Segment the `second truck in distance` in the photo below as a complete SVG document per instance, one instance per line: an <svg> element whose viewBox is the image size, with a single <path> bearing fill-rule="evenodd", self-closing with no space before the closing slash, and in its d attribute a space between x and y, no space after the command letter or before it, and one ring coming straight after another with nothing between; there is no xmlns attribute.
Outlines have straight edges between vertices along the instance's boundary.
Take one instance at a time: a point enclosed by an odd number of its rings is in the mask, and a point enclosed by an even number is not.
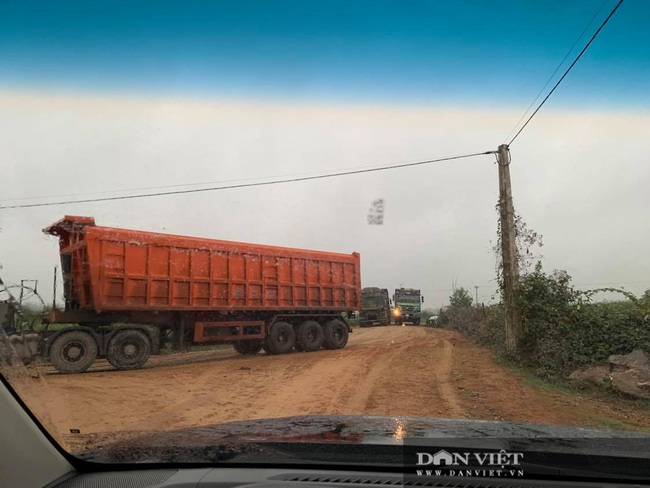
<svg viewBox="0 0 650 488"><path fill-rule="evenodd" d="M391 304L388 290L375 287L366 287L361 290L362 304L362 308L360 312L360 318L359 325L362 327L377 325L388 326L391 322Z"/></svg>

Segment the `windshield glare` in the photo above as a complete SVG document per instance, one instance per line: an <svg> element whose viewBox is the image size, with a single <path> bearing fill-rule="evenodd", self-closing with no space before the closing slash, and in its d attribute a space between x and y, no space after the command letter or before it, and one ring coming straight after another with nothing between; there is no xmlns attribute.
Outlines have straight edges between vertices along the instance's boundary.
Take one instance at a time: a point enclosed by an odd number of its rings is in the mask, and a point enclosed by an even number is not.
<svg viewBox="0 0 650 488"><path fill-rule="evenodd" d="M565 440L587 429L597 438L650 433L650 269L648 262L650 59L647 36L650 2L625 1L598 32L618 1L538 2L525 0L490 3L461 0L454 2L149 2L6 2L0 15L0 111L3 187L0 200L0 370L57 443L77 457L109 456L111 463L175 458L175 449L203 463L214 446L281 440L297 444L404 445L419 435L490 439L542 431L561 453L570 448ZM330 450L346 462L363 462L354 452ZM586 53L566 72L595 33ZM277 462L262 449L248 452Z"/></svg>

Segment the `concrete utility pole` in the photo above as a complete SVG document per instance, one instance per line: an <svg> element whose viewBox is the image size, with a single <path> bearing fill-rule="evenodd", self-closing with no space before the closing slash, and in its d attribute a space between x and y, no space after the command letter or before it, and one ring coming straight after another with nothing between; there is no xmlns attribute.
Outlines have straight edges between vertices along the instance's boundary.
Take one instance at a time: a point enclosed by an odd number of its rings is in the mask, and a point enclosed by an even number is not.
<svg viewBox="0 0 650 488"><path fill-rule="evenodd" d="M478 308L478 288L480 287L475 285L474 287L475 289L475 304Z"/></svg>
<svg viewBox="0 0 650 488"><path fill-rule="evenodd" d="M515 349L523 331L521 318L518 307L519 281L516 242L514 211L509 168L510 156L508 145L503 144L499 146L497 155L499 176L499 195L501 231L501 245L504 287L504 299L506 310L505 334L506 338L506 348L511 351Z"/></svg>

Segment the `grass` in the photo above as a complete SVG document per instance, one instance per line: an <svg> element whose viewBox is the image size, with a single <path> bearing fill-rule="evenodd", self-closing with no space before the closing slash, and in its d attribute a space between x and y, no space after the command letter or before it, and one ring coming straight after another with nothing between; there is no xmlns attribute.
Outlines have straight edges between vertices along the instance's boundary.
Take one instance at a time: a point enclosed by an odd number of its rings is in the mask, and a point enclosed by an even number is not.
<svg viewBox="0 0 650 488"><path fill-rule="evenodd" d="M580 393L580 389L568 382L558 380L558 381L545 380L535 375L534 371L524 368L511 366L518 374L526 385L549 391L558 392L570 395L576 395Z"/></svg>
<svg viewBox="0 0 650 488"><path fill-rule="evenodd" d="M637 404L650 411L650 399L639 399L638 401L637 399Z"/></svg>
<svg viewBox="0 0 650 488"><path fill-rule="evenodd" d="M537 377L533 370L515 366L509 365L512 370L519 376L526 385L546 391L561 393L566 395L586 397L592 399L609 400L641 412L650 413L650 399L639 399L627 398L619 394L611 388L611 382L605 379L601 388L594 385L590 385L586 386L579 383L568 380L547 380ZM603 418L601 423L605 426L604 424L611 421L611 428L618 428L623 424L616 420L609 418Z"/></svg>
<svg viewBox="0 0 650 488"><path fill-rule="evenodd" d="M593 427L619 431L621 430L628 431L637 431L638 429L625 423L615 419L608 417L602 417L595 419L595 426Z"/></svg>

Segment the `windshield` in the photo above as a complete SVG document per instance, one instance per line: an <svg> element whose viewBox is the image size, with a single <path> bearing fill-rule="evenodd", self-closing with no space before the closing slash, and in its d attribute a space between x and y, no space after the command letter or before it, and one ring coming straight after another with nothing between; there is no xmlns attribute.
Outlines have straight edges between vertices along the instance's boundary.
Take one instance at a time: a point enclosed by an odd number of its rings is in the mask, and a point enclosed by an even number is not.
<svg viewBox="0 0 650 488"><path fill-rule="evenodd" d="M362 299L362 304L363 308L378 308L378 307L382 306L382 301L381 297L375 296L363 296Z"/></svg>
<svg viewBox="0 0 650 488"><path fill-rule="evenodd" d="M115 443L146 441L163 447L182 442L206 441L202 429L217 426L224 440L233 422L254 422L260 438L274 439L258 421L307 415L286 428L314 428L296 441L402 443L420 431L405 418L538 425L650 434L650 269L648 262L650 59L647 36L650 2L624 2L548 99L549 93L619 1L545 2L505 0L500 2L290 1L196 2L6 2L0 9L0 112L3 182L0 198L0 313L6 354L21 360L3 370L25 403L66 451L80 457L120 451L119 462L128 462L130 450L111 450ZM385 429L369 423L372 437L309 416L383 417ZM386 297L361 295L363 289L388 290ZM175 436L188 428L203 435Z"/></svg>
<svg viewBox="0 0 650 488"><path fill-rule="evenodd" d="M404 303L420 303L420 296L418 295L402 295L400 296L396 296L396 301Z"/></svg>

